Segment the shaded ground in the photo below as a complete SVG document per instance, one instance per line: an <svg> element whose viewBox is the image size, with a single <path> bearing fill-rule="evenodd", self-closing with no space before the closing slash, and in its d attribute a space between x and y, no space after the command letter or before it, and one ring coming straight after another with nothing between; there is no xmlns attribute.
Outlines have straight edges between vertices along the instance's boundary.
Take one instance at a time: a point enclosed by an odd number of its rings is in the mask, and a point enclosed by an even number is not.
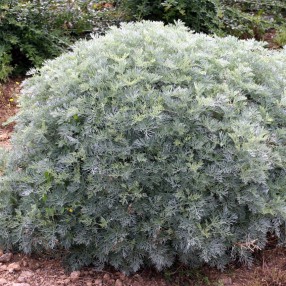
<svg viewBox="0 0 286 286"><path fill-rule="evenodd" d="M5 123L7 119L15 114L17 110L17 103L16 105L17 97L18 93L19 95L20 87L20 80L9 80L7 83L3 84L0 83L0 147L9 147L9 141L11 134L13 130L13 124L5 125L2 124Z"/></svg>
<svg viewBox="0 0 286 286"><path fill-rule="evenodd" d="M215 269L204 268L192 270L181 266L172 268L161 273L157 273L154 269L146 269L128 277L121 273L111 269L106 269L103 271L96 271L96 269L88 268L70 273L66 273L59 260L36 257L29 257L18 254L13 255L7 254L0 256L0 261L2 257L6 258L5 262L0 262L0 285L15 286L55 286L59 285L82 286L91 286L95 285L100 286L286 286L286 250L281 248L263 251L256 260L254 266L250 269L245 267L229 266L223 274Z"/></svg>

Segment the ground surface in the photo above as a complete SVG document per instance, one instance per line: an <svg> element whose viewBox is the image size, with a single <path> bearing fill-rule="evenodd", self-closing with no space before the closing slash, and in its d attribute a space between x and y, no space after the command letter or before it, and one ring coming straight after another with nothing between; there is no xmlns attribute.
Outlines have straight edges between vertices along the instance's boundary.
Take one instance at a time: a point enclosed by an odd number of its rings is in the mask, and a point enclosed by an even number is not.
<svg viewBox="0 0 286 286"><path fill-rule="evenodd" d="M60 261L56 259L51 259L40 257L29 257L18 254L5 254L0 256L0 260L5 261L0 263L0 285L15 286L55 286L59 285L82 286L90 286L94 285L101 286L200 286L286 286L286 250L281 248L276 248L271 250L267 250L259 254L255 261L255 265L251 269L241 266L237 266L231 265L222 273L214 269L210 269L206 267L194 270L187 269L186 267L180 266L167 270L162 273L158 273L153 269L146 269L128 277L123 274L112 269L105 269L102 271L97 271L91 267L70 273L66 273Z"/></svg>
<svg viewBox="0 0 286 286"><path fill-rule="evenodd" d="M20 89L20 79L15 79L17 80L10 80L4 84L0 84L0 147L9 147L9 142L11 134L13 130L13 124L5 125L2 124L6 122L6 120L15 114L17 110L17 97L19 93Z"/></svg>
<svg viewBox="0 0 286 286"><path fill-rule="evenodd" d="M120 273L113 269L104 269L104 271L97 271L91 267L78 272L66 273L59 260L46 257L30 257L14 253L2 253L0 249L0 285L15 286L52 286L63 285L78 286L82 285L89 286L95 285L100 286L206 286L286 286L286 249L274 247L275 240L269 249L255 254L255 261L252 268L236 265L231 265L222 273L216 270L205 267L193 270L181 265L176 266L161 273L157 273L154 269L146 269L141 271L134 275L128 277ZM0 86L0 147L10 148L10 137L13 130L13 123L5 126L1 124L17 112L17 99L20 88L20 80L11 80Z"/></svg>

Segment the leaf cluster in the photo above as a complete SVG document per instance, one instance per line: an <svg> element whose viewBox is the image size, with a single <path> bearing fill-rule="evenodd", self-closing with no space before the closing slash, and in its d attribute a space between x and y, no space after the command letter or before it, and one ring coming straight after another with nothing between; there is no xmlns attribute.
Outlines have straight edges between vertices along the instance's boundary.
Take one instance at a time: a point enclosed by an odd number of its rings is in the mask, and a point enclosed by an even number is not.
<svg viewBox="0 0 286 286"><path fill-rule="evenodd" d="M222 28L225 32L225 33L244 38L254 37L258 40L263 40L264 34L268 31L272 29L278 30L286 26L286 5L285 1L281 0L270 1L268 0L257 1L241 0L221 0L223 14L222 23Z"/></svg>
<svg viewBox="0 0 286 286"><path fill-rule="evenodd" d="M222 36L229 35L233 35L242 38L248 38L253 37L258 40L262 40L265 33L270 29L281 29L281 26L286 26L285 15L286 17L286 3L282 0L276 0L272 1L266 0L259 1L239 0L205 0L201 1L193 0L158 0L154 1L144 0L123 0L119 2L119 7L127 13L131 19L139 19L160 20L166 23L171 23L179 19L186 23L187 26L193 30L199 32L215 33Z"/></svg>
<svg viewBox="0 0 286 286"><path fill-rule="evenodd" d="M217 10L218 6L216 0L157 0L153 1L145 0L123 0L119 2L119 8L125 10L127 14L129 14L131 19L141 20L146 19L156 21L163 21L166 23L172 23L176 20L180 19L190 28L198 32L206 32L206 33L214 31L219 28L219 20L217 16Z"/></svg>
<svg viewBox="0 0 286 286"><path fill-rule="evenodd" d="M16 75L23 74L32 67L38 67L47 59L53 58L57 56L65 50L77 39L91 33L94 24L93 19L95 12L92 5L93 1L85 1L79 0L75 1L55 0L22 0L18 1L10 0L5 0L0 2L0 80L4 80L10 75Z"/></svg>

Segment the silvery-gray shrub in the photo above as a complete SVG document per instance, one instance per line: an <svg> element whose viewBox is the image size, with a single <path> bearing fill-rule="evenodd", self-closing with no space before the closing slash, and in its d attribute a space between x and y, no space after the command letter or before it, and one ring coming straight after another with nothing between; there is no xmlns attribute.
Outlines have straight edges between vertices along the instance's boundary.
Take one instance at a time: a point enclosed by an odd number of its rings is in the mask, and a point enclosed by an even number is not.
<svg viewBox="0 0 286 286"><path fill-rule="evenodd" d="M120 29L114 28L104 36L77 43L71 51L49 62L25 82L20 100L20 110L15 120L17 124L10 151L2 156L2 174L0 181L0 240L2 247L19 249L29 253L47 250L66 250L68 262L75 268L92 263L98 267L108 264L126 272L135 271L145 265L154 265L159 269L172 265L175 260L194 266L204 263L222 268L233 259L250 262L252 250L265 247L268 233L274 233L283 239L282 227L286 216L285 190L286 134L286 52L266 50L261 43L252 40L242 41L232 37L220 38L190 33L182 23L166 26L159 22L125 23Z"/></svg>

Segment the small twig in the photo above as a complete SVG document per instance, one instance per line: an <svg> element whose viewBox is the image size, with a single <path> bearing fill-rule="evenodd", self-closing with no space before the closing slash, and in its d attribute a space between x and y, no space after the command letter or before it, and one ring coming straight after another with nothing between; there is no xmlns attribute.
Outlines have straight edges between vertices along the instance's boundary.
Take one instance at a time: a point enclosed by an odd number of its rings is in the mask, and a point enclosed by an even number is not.
<svg viewBox="0 0 286 286"><path fill-rule="evenodd" d="M239 242L234 245L236 245L240 247L242 249L246 249L251 251L252 252L256 251L257 250L261 250L261 248L257 245L256 244L258 240L257 239L255 240L244 242Z"/></svg>

